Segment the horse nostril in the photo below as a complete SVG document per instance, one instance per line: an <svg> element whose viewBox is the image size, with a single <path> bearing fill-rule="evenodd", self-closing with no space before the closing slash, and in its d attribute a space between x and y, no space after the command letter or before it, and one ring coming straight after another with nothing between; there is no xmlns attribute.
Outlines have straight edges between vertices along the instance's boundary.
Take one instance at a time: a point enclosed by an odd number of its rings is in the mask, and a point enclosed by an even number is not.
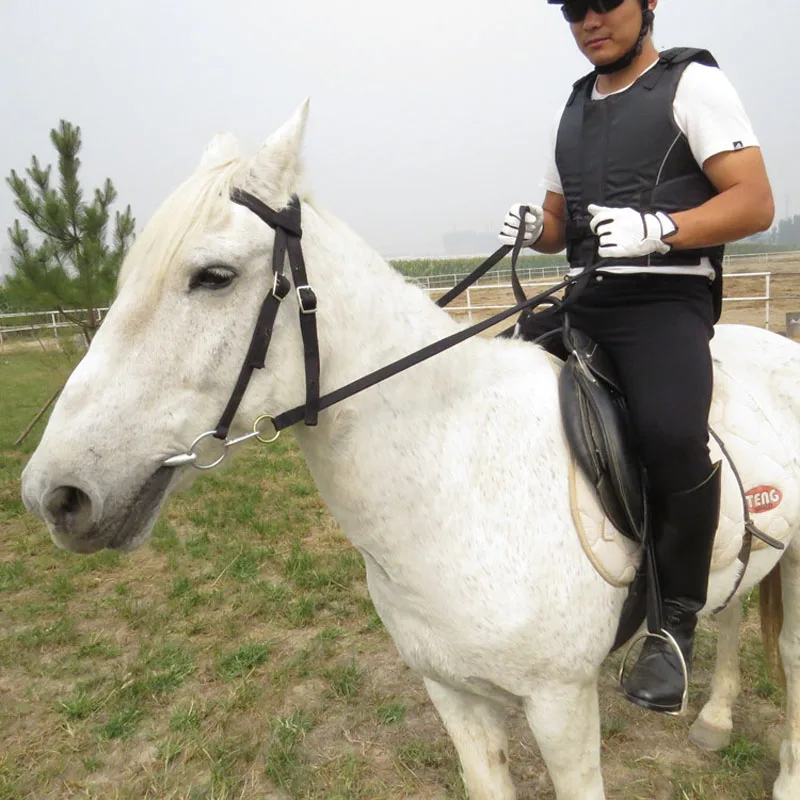
<svg viewBox="0 0 800 800"><path fill-rule="evenodd" d="M44 503L45 512L56 528L64 532L77 533L83 533L91 528L93 520L92 501L88 494L79 488L71 486L61 486L53 490Z"/></svg>
<svg viewBox="0 0 800 800"><path fill-rule="evenodd" d="M67 513L71 513L77 511L80 507L84 498L88 502L88 497L80 490L74 487L64 487L65 496L64 497L61 506L62 510Z"/></svg>

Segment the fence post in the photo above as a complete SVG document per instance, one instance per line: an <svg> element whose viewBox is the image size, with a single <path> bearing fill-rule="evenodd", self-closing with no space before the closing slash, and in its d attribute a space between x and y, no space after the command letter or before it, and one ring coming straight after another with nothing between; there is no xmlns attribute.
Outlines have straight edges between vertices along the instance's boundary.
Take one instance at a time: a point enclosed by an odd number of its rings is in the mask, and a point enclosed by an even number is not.
<svg viewBox="0 0 800 800"><path fill-rule="evenodd" d="M56 312L50 312L52 328L53 328L55 338L58 339L58 330L56 322Z"/></svg>
<svg viewBox="0 0 800 800"><path fill-rule="evenodd" d="M468 318L470 325L473 320L472 312L471 291L471 287L466 290L467 305L468 313Z"/></svg>
<svg viewBox="0 0 800 800"><path fill-rule="evenodd" d="M767 272L765 279L766 297L766 316L765 325L767 330L770 330L770 311L771 289L771 273Z"/></svg>

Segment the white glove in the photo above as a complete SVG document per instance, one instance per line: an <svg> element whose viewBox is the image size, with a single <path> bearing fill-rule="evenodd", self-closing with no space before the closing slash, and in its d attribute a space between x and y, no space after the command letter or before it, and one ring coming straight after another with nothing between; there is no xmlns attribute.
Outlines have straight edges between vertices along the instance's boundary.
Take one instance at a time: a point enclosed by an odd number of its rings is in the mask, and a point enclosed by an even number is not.
<svg viewBox="0 0 800 800"><path fill-rule="evenodd" d="M544 213L541 206L530 204L525 219L525 229L522 247L530 247L539 239L543 231L544 219ZM498 238L502 244L513 246L516 242L523 204L518 203L512 206L506 216L500 233L498 234Z"/></svg>
<svg viewBox="0 0 800 800"><path fill-rule="evenodd" d="M672 247L663 240L676 232L677 227L672 219L664 212L644 213L631 208L612 208L590 204L587 209L593 218L590 224L592 232L599 237L598 255L602 258L630 258L646 256L654 253L663 255L669 252Z"/></svg>

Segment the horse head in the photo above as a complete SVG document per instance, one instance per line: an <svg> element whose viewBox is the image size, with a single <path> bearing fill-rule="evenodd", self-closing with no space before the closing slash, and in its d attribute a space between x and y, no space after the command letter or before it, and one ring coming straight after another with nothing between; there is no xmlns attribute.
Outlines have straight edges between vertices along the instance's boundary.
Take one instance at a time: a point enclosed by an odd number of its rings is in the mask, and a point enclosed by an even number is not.
<svg viewBox="0 0 800 800"><path fill-rule="evenodd" d="M307 102L249 159L241 158L235 138L219 135L209 144L194 174L165 201L133 245L123 265L116 299L84 358L67 381L40 443L23 473L22 492L26 507L45 521L56 545L84 554L104 548L134 549L147 539L165 498L176 489L186 471L164 466L166 457L185 450L199 432L213 429L236 381L258 311L272 278L269 267L276 234L250 211L230 201L233 189L244 190L275 209L283 209L298 190L301 148L308 110ZM297 299L292 292L284 302L295 305L295 313L281 312L276 321L266 369L260 370L246 393L237 418L251 420L258 415L303 399L302 347L297 322Z"/></svg>

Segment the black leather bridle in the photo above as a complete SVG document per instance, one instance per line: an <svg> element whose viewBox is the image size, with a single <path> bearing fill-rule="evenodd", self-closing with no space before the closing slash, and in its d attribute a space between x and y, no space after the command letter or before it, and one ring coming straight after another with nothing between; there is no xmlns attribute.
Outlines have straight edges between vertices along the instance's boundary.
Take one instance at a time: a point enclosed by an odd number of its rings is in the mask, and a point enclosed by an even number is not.
<svg viewBox="0 0 800 800"><path fill-rule="evenodd" d="M277 313L282 301L290 293L291 285L284 272L285 260L288 253L291 272L298 299L300 324L304 351L306 386L306 402L304 406L304 420L306 425L313 426L317 424L319 405L320 377L320 361L316 319L317 297L308 281L301 243L302 234L300 202L297 196L293 196L288 207L276 212L253 195L235 188L231 194L231 201L247 208L275 230L272 264L273 281L260 309L249 347L233 391L214 433L215 439L226 440L231 424L255 370L264 367Z"/></svg>

